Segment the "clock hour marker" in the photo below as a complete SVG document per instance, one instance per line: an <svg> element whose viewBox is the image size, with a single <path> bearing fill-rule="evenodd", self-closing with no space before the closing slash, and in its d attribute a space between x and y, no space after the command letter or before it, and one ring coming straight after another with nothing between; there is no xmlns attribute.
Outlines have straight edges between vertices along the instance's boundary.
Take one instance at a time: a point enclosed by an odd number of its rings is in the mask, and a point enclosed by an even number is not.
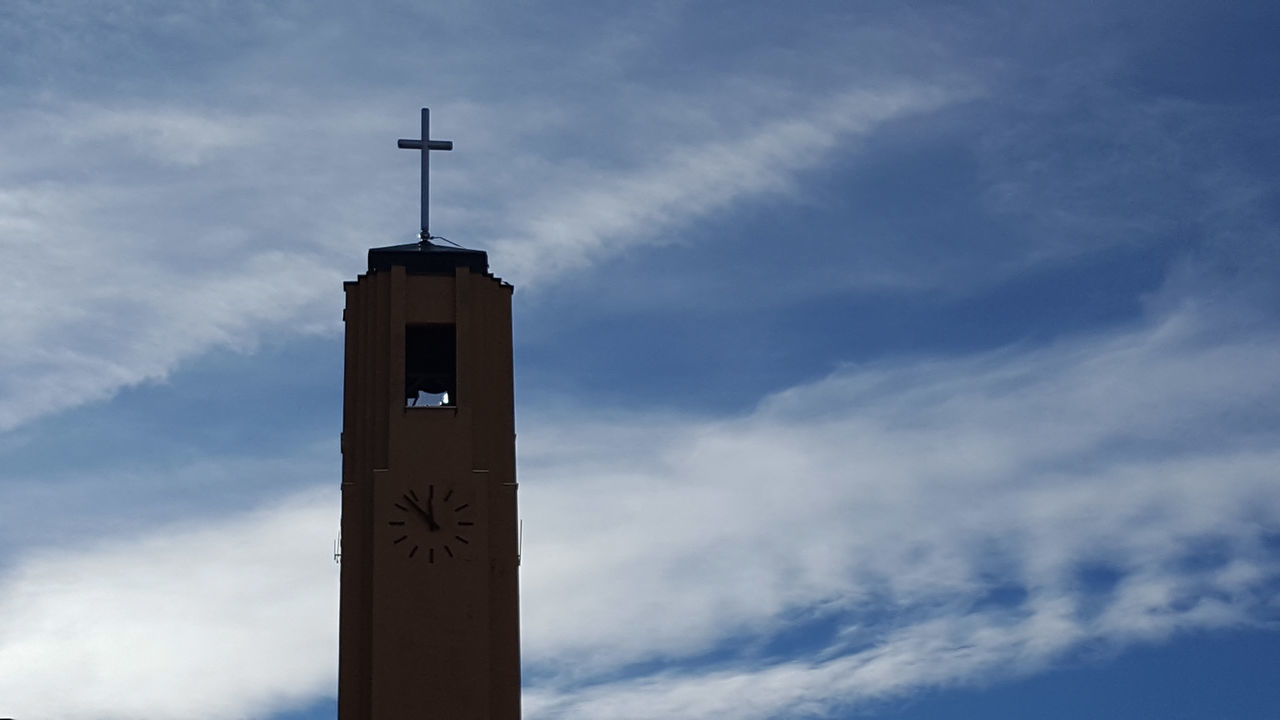
<svg viewBox="0 0 1280 720"><path fill-rule="evenodd" d="M466 539L461 536L457 535L454 535L455 539L456 539L464 544L468 544L470 543Z"/></svg>
<svg viewBox="0 0 1280 720"><path fill-rule="evenodd" d="M398 544L403 541L407 539L408 535L403 535L392 542L394 543L392 544Z"/></svg>
<svg viewBox="0 0 1280 720"><path fill-rule="evenodd" d="M465 504L461 505L454 509L454 512L459 512L468 507L469 507L469 504L463 503Z"/></svg>
<svg viewBox="0 0 1280 720"><path fill-rule="evenodd" d="M443 501L446 502L450 499L453 493L453 489L450 489L443 498Z"/></svg>
<svg viewBox="0 0 1280 720"><path fill-rule="evenodd" d="M475 522L469 521L459 521L457 524L461 526L473 526Z"/></svg>
<svg viewBox="0 0 1280 720"><path fill-rule="evenodd" d="M443 548L450 558L451 558L455 557L451 549L448 545L444 545Z"/></svg>
<svg viewBox="0 0 1280 720"><path fill-rule="evenodd" d="M408 555L411 558L415 555L419 548L419 546L415 545L410 551Z"/></svg>
<svg viewBox="0 0 1280 720"><path fill-rule="evenodd" d="M394 506L402 511L408 512L408 508L405 507L397 502L398 503L394 503Z"/></svg>
<svg viewBox="0 0 1280 720"><path fill-rule="evenodd" d="M428 555L429 564L430 563L434 564L434 548L429 548Z"/></svg>
<svg viewBox="0 0 1280 720"><path fill-rule="evenodd" d="M392 526L401 526L405 525L405 521L389 521L388 524Z"/></svg>

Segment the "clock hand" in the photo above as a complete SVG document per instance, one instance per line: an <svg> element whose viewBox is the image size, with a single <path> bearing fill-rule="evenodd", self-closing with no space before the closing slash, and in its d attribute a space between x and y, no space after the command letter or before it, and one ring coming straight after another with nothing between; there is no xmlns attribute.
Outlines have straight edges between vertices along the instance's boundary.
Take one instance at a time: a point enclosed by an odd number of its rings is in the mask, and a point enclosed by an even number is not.
<svg viewBox="0 0 1280 720"><path fill-rule="evenodd" d="M434 520L433 500L434 490L434 485L429 485L426 512L429 528L432 532L439 530L440 526Z"/></svg>
<svg viewBox="0 0 1280 720"><path fill-rule="evenodd" d="M430 531L434 532L440 529L439 525L435 522L433 516L424 510L406 494L402 496L403 498L426 522Z"/></svg>

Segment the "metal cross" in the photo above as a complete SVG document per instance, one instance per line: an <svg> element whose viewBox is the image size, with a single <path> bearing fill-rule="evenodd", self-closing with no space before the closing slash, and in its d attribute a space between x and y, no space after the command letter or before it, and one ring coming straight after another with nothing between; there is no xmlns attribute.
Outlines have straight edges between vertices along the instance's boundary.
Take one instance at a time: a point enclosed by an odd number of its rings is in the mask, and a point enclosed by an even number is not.
<svg viewBox="0 0 1280 720"><path fill-rule="evenodd" d="M429 111L426 107L421 109L421 139L399 139L397 143L399 149L413 149L421 151L421 224L420 241L429 242L431 237L428 230L429 158L429 151L433 150L450 151L454 148L451 140L429 140Z"/></svg>

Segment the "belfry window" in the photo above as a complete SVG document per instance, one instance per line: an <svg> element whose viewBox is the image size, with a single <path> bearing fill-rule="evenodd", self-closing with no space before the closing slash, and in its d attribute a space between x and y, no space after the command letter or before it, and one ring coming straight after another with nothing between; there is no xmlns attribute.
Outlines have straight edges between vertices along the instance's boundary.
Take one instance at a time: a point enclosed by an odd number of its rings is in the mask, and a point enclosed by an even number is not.
<svg viewBox="0 0 1280 720"><path fill-rule="evenodd" d="M405 406L410 407L452 407L457 405L456 366L456 326L452 324L414 324L406 326L405 339Z"/></svg>

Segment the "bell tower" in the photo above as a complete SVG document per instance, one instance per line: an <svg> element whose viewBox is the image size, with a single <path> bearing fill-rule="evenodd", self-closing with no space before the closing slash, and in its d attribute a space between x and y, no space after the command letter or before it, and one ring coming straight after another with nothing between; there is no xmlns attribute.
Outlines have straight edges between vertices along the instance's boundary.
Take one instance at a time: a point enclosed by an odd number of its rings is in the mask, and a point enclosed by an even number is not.
<svg viewBox="0 0 1280 720"><path fill-rule="evenodd" d="M517 504L516 499L511 306L512 287L489 273L486 252L432 244L426 222L427 152L452 149L452 142L429 140L428 111L423 108L421 140L400 140L400 147L422 150L423 224L418 243L370 249L367 272L346 285L342 500L339 720L518 720L520 713Z"/></svg>

